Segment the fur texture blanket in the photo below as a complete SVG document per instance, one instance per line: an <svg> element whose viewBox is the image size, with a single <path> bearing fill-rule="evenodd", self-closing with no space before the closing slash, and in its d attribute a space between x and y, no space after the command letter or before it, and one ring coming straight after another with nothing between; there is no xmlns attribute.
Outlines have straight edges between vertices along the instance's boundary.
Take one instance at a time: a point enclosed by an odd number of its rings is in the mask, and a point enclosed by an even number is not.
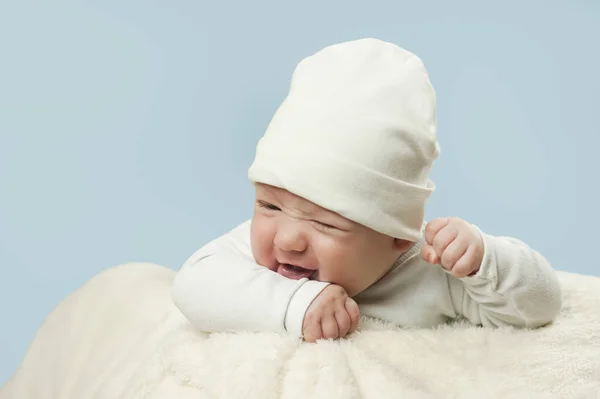
<svg viewBox="0 0 600 399"><path fill-rule="evenodd" d="M485 329L458 323L431 330L395 328L373 320L363 319L359 331L340 341L322 341L312 344L283 335L271 333L202 333L193 330L170 301L170 285L175 272L160 266L140 263L118 266L99 274L63 301L49 316L36 335L22 364L13 377L0 391L0 399L105 398L245 398L345 398L600 398L600 278L559 272L563 287L564 309L554 324L538 330Z"/></svg>

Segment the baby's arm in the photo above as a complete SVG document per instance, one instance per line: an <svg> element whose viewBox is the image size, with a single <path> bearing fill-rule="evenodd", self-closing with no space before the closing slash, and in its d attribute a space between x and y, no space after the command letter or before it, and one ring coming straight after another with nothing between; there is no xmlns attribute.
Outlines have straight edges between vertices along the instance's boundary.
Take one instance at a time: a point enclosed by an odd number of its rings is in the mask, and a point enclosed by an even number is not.
<svg viewBox="0 0 600 399"><path fill-rule="evenodd" d="M483 233L478 229L483 240L484 250L483 260L476 274L458 279L448 274L452 299L455 310L474 323L486 326L512 326L533 328L541 326L553 321L561 309L562 297L560 286L556 275L548 261L536 251L518 239L507 237L496 237Z"/></svg>
<svg viewBox="0 0 600 399"><path fill-rule="evenodd" d="M207 244L193 255L182 267L175 277L172 289L172 297L175 304L195 328L207 332L238 331L269 331L280 332L287 331L297 336L302 336L302 324L305 313L311 303L329 283L304 279L298 280L291 280L255 263L250 249L249 236L249 223L247 222L227 234Z"/></svg>

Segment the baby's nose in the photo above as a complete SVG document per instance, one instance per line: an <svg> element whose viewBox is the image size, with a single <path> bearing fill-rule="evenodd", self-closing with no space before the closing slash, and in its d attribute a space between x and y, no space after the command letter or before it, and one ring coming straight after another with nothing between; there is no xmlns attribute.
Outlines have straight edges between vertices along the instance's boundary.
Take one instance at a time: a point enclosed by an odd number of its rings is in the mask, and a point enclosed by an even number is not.
<svg viewBox="0 0 600 399"><path fill-rule="evenodd" d="M275 241L274 243L280 250L288 252L302 252L306 250L307 246L307 240L299 229L295 228L286 228L284 229L279 229L275 237Z"/></svg>

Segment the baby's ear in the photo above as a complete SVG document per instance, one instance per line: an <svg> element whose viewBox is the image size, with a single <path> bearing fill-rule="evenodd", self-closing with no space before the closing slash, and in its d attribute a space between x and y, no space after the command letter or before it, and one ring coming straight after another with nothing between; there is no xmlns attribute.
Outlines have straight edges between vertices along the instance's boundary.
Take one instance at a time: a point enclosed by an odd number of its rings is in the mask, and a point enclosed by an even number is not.
<svg viewBox="0 0 600 399"><path fill-rule="evenodd" d="M413 244L413 242L408 240L402 239L394 238L394 248L399 252L404 252L408 250Z"/></svg>

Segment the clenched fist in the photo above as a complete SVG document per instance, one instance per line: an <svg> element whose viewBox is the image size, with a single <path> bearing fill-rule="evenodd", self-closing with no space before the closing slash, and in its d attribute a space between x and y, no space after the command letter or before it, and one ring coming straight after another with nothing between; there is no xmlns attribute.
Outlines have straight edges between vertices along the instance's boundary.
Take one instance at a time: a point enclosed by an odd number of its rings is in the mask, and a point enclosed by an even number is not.
<svg viewBox="0 0 600 399"><path fill-rule="evenodd" d="M457 217L446 217L434 219L426 225L424 237L426 242L421 249L421 255L426 262L433 264L439 264L447 270L454 276L458 278L462 278L476 273L480 269L484 254L484 248L482 239L476 228L467 222Z"/></svg>
<svg viewBox="0 0 600 399"><path fill-rule="evenodd" d="M359 308L355 301L349 297L344 289L340 286L332 284L324 289L314 300L309 307L303 321L303 336L306 341L310 342L314 342L319 339L331 339L342 338L356 330L359 320Z"/></svg>

